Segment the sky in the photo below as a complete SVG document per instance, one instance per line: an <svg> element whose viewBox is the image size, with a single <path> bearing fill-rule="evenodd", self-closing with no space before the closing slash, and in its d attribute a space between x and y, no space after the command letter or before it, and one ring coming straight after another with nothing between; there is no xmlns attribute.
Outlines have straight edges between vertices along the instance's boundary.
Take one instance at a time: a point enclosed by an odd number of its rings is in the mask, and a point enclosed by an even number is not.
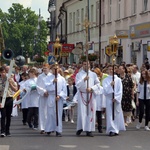
<svg viewBox="0 0 150 150"><path fill-rule="evenodd" d="M41 12L41 16L42 16L44 20L48 20L46 19L49 18L49 12L47 11L48 5L49 0L0 0L0 8L1 8L3 12L8 12L8 10L12 5L12 3L19 3L25 7L23 8L31 7L32 12L33 11L35 11L36 14L39 14L39 8Z"/></svg>

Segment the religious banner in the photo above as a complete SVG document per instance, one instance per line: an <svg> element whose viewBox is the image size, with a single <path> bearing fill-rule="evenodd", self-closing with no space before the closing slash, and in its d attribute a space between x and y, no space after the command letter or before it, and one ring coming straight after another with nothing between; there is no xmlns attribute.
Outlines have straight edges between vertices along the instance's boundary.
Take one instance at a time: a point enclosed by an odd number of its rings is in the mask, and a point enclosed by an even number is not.
<svg viewBox="0 0 150 150"><path fill-rule="evenodd" d="M74 44L62 44L62 52L72 52L72 51L74 48Z"/></svg>

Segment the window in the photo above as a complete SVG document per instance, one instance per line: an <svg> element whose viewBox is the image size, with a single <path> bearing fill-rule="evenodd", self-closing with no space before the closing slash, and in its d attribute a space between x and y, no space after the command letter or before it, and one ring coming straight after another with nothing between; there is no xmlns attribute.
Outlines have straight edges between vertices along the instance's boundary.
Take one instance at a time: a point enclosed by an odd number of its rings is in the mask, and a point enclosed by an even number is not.
<svg viewBox="0 0 150 150"><path fill-rule="evenodd" d="M80 21L79 17L80 19L80 14L79 10L77 10L76 21L76 28L78 32L79 30L79 19Z"/></svg>
<svg viewBox="0 0 150 150"><path fill-rule="evenodd" d="M96 23L98 26L99 22L99 14L100 16L99 7L99 2L96 2Z"/></svg>
<svg viewBox="0 0 150 150"><path fill-rule="evenodd" d="M75 12L73 12L73 32L75 32L75 25L76 27L75 20Z"/></svg>
<svg viewBox="0 0 150 150"><path fill-rule="evenodd" d="M117 19L120 19L121 17L121 0L118 0L117 13Z"/></svg>
<svg viewBox="0 0 150 150"><path fill-rule="evenodd" d="M137 4L137 0L132 0L131 3L131 15L132 15L136 14Z"/></svg>
<svg viewBox="0 0 150 150"><path fill-rule="evenodd" d="M72 13L70 13L69 16L69 32L72 33Z"/></svg>
<svg viewBox="0 0 150 150"><path fill-rule="evenodd" d="M124 17L127 17L127 0L124 0Z"/></svg>
<svg viewBox="0 0 150 150"><path fill-rule="evenodd" d="M148 0L143 0L143 11L147 11Z"/></svg>
<svg viewBox="0 0 150 150"><path fill-rule="evenodd" d="M82 8L81 11L81 24L84 22L84 8ZM83 25L81 25L81 29L82 31L83 29Z"/></svg>
<svg viewBox="0 0 150 150"><path fill-rule="evenodd" d="M92 24L93 23L94 19L93 21L94 17L94 5L91 5L91 22ZM91 24L91 25L92 26L94 25Z"/></svg>
<svg viewBox="0 0 150 150"><path fill-rule="evenodd" d="M101 24L104 24L105 22L105 8L104 10L105 6L104 8L105 4L104 6L104 0L102 0L101 3Z"/></svg>
<svg viewBox="0 0 150 150"><path fill-rule="evenodd" d="M109 22L113 19L111 17L112 9L112 0L107 0L109 1L108 6L108 13L109 11L108 16L108 20Z"/></svg>

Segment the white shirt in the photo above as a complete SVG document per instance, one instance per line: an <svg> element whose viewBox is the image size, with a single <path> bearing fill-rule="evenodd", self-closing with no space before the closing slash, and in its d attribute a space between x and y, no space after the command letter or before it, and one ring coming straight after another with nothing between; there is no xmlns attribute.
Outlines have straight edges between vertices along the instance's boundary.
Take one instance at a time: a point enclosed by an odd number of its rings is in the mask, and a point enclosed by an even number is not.
<svg viewBox="0 0 150 150"><path fill-rule="evenodd" d="M142 84L141 85L139 82L138 87L137 91L138 90L137 92L139 93L139 97L137 98L142 99L144 99L144 83ZM146 99L150 99L150 84L147 83L146 94Z"/></svg>

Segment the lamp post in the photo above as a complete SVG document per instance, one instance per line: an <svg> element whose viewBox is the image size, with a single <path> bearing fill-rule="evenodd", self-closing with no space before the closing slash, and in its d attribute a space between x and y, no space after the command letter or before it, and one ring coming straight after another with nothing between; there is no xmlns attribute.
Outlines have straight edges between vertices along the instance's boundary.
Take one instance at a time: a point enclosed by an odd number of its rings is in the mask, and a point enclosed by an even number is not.
<svg viewBox="0 0 150 150"><path fill-rule="evenodd" d="M40 23L42 20L40 9L39 10L39 14L38 21L37 32L39 33L34 32L39 35L39 40L38 40L40 43L39 42L40 46L40 51L39 52L41 57L41 43L40 36L40 32L41 26L40 28Z"/></svg>
<svg viewBox="0 0 150 150"><path fill-rule="evenodd" d="M21 43L21 54L23 57L23 53L24 43Z"/></svg>
<svg viewBox="0 0 150 150"><path fill-rule="evenodd" d="M56 9L55 4L55 0L49 0L48 7L48 11L50 14L50 18L48 22L49 22L50 36L50 41L53 42L54 40L54 35L55 31L54 33L55 27L54 29L55 23L55 11Z"/></svg>
<svg viewBox="0 0 150 150"><path fill-rule="evenodd" d="M33 42L34 47L34 51L33 55L36 55L36 48L37 38L36 40L37 36L37 31L35 31L34 34L34 44Z"/></svg>
<svg viewBox="0 0 150 150"><path fill-rule="evenodd" d="M99 0L99 66L101 63L101 0Z"/></svg>

